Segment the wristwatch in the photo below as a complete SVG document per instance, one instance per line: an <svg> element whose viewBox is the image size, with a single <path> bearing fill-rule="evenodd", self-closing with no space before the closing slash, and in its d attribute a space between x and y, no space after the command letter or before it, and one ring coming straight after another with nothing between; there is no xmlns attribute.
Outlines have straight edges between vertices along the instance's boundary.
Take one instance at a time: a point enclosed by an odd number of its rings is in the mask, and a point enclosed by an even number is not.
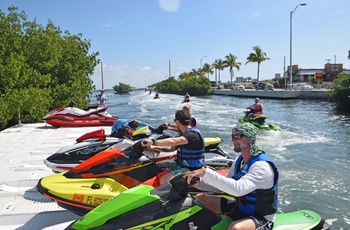
<svg viewBox="0 0 350 230"><path fill-rule="evenodd" d="M155 142L157 141L154 139L152 139L152 144L155 145L157 144Z"/></svg>

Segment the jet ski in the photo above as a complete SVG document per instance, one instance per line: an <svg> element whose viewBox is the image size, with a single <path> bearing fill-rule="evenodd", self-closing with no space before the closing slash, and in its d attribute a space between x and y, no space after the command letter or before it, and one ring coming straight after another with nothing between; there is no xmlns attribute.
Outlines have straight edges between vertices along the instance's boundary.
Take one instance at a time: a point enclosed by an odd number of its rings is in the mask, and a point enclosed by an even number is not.
<svg viewBox="0 0 350 230"><path fill-rule="evenodd" d="M63 172L68 171L84 161L106 149L113 148L119 148L124 149L132 145L136 141L144 138L155 139L161 139L168 138L171 137L165 133L164 135L160 125L156 130L160 132L152 133L147 125L133 132L131 135L132 140L112 137L106 137L104 129L101 129L87 133L76 139L76 143L73 145L63 147L53 154L44 160L44 164L55 172ZM228 167L232 163L233 159L230 155L221 149L219 145L222 141L222 139L218 137L211 138L205 137L205 157L206 165L214 167ZM145 155L156 161L159 155L152 151L144 151Z"/></svg>
<svg viewBox="0 0 350 230"><path fill-rule="evenodd" d="M147 151L141 147L141 140L135 143L126 139L122 141L129 141L130 146L123 150L119 148L113 148L105 150L91 157L67 172L63 172L47 176L41 179L37 185L37 190L44 195L55 201L60 206L81 216L93 208L127 189L142 183L149 184L155 187L160 186L159 178L171 170L165 169L156 163L159 162L173 162L176 156L176 151L170 152L159 152ZM232 163L234 159L228 159Z"/></svg>
<svg viewBox="0 0 350 230"><path fill-rule="evenodd" d="M275 125L270 123L266 123L266 116L262 114L258 114L260 115L253 116L251 117L249 122L253 124L253 125L259 129L268 130L272 130L276 131L279 130L279 127ZM245 114L246 115L239 118L239 122L243 123L244 122L248 122L247 120L248 114L252 113L251 109L246 111L244 111Z"/></svg>
<svg viewBox="0 0 350 230"><path fill-rule="evenodd" d="M79 215L84 214L98 205L117 195L131 187L138 185L142 183L150 184L155 187L159 186L159 178L163 174L171 171L169 169L165 169L160 166L154 161L142 154L144 150L141 146L141 142L138 142L123 150L119 148L113 148L105 150L100 153L93 156L67 172L63 172L47 176L40 179L36 187L39 192L56 202L59 206ZM175 154L171 153L167 154L163 153L161 158L158 158L159 161L174 161Z"/></svg>
<svg viewBox="0 0 350 230"><path fill-rule="evenodd" d="M76 166L82 162L102 151L113 147L117 148L118 147L123 149L127 147L132 145L132 141L122 141L128 138L134 141L139 140L144 138L161 139L167 137L167 135L152 133L149 128L150 127L145 126L130 133L126 136L124 138L108 137L105 134L105 129L100 129L89 132L77 138L75 144L67 146L61 148L56 152L44 160L44 164L55 172L63 172L68 171Z"/></svg>
<svg viewBox="0 0 350 230"><path fill-rule="evenodd" d="M156 93L153 99L160 99L160 97L158 93Z"/></svg>
<svg viewBox="0 0 350 230"><path fill-rule="evenodd" d="M67 230L78 229L183 229L218 230L227 229L234 220L230 217L224 215L220 215L205 207L191 196L191 188L200 178L193 178L190 185L188 185L184 175L182 174L176 176L171 180L156 188L143 184L128 190L98 206L78 220L64 223L57 225L45 228L45 230L65 229ZM313 211L304 209L296 211L276 214L273 230L318 229L330 229L330 227L320 215Z"/></svg>
<svg viewBox="0 0 350 230"><path fill-rule="evenodd" d="M101 107L94 109L89 109L88 111L80 109L76 107L69 107L61 106L51 111L45 116L43 118L47 124L51 125L55 127L71 127L94 126L112 126L115 121L118 117L110 115L107 111L107 106Z"/></svg>

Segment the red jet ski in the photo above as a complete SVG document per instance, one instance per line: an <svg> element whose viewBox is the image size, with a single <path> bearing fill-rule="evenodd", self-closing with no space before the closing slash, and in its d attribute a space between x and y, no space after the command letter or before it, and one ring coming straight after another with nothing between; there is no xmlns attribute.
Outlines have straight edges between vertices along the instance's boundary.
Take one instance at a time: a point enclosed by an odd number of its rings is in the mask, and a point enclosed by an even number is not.
<svg viewBox="0 0 350 230"><path fill-rule="evenodd" d="M91 109L87 111L74 107L69 107L61 106L51 111L43 118L47 124L49 124L55 127L72 127L95 126L112 126L115 121L118 117L110 115L106 110L108 106L99 107L95 109Z"/></svg>

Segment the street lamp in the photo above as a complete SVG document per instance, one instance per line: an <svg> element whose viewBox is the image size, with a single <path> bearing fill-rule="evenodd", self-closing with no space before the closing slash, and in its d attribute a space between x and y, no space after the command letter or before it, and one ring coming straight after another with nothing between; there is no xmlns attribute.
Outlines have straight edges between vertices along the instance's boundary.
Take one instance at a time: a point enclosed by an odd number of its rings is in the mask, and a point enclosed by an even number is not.
<svg viewBox="0 0 350 230"><path fill-rule="evenodd" d="M200 60L200 68L202 68L202 59L208 56L203 56Z"/></svg>
<svg viewBox="0 0 350 230"><path fill-rule="evenodd" d="M290 83L292 87L293 78L292 73L292 17L294 13L298 7L299 6L304 6L308 5L305 3L301 3L303 4L298 4L290 13Z"/></svg>

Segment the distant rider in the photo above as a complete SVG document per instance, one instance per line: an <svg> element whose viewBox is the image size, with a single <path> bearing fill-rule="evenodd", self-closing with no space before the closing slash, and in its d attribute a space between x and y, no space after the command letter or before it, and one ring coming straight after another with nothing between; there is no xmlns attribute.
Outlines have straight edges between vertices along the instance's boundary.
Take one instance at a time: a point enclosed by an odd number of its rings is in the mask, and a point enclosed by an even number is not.
<svg viewBox="0 0 350 230"><path fill-rule="evenodd" d="M261 103L259 98L255 98L255 103L247 108L248 109L250 109L250 112L247 117L247 121L250 121L250 119L258 115L259 115L263 114L262 109L263 111L263 107L262 103Z"/></svg>
<svg viewBox="0 0 350 230"><path fill-rule="evenodd" d="M97 102L99 105L99 107L103 107L106 106L107 100L107 98L105 94L104 93L105 90L103 89L101 89L101 93L99 94L98 94L97 98Z"/></svg>
<svg viewBox="0 0 350 230"><path fill-rule="evenodd" d="M186 92L186 94L184 98L184 101L182 102L190 102L190 96L188 92Z"/></svg>

